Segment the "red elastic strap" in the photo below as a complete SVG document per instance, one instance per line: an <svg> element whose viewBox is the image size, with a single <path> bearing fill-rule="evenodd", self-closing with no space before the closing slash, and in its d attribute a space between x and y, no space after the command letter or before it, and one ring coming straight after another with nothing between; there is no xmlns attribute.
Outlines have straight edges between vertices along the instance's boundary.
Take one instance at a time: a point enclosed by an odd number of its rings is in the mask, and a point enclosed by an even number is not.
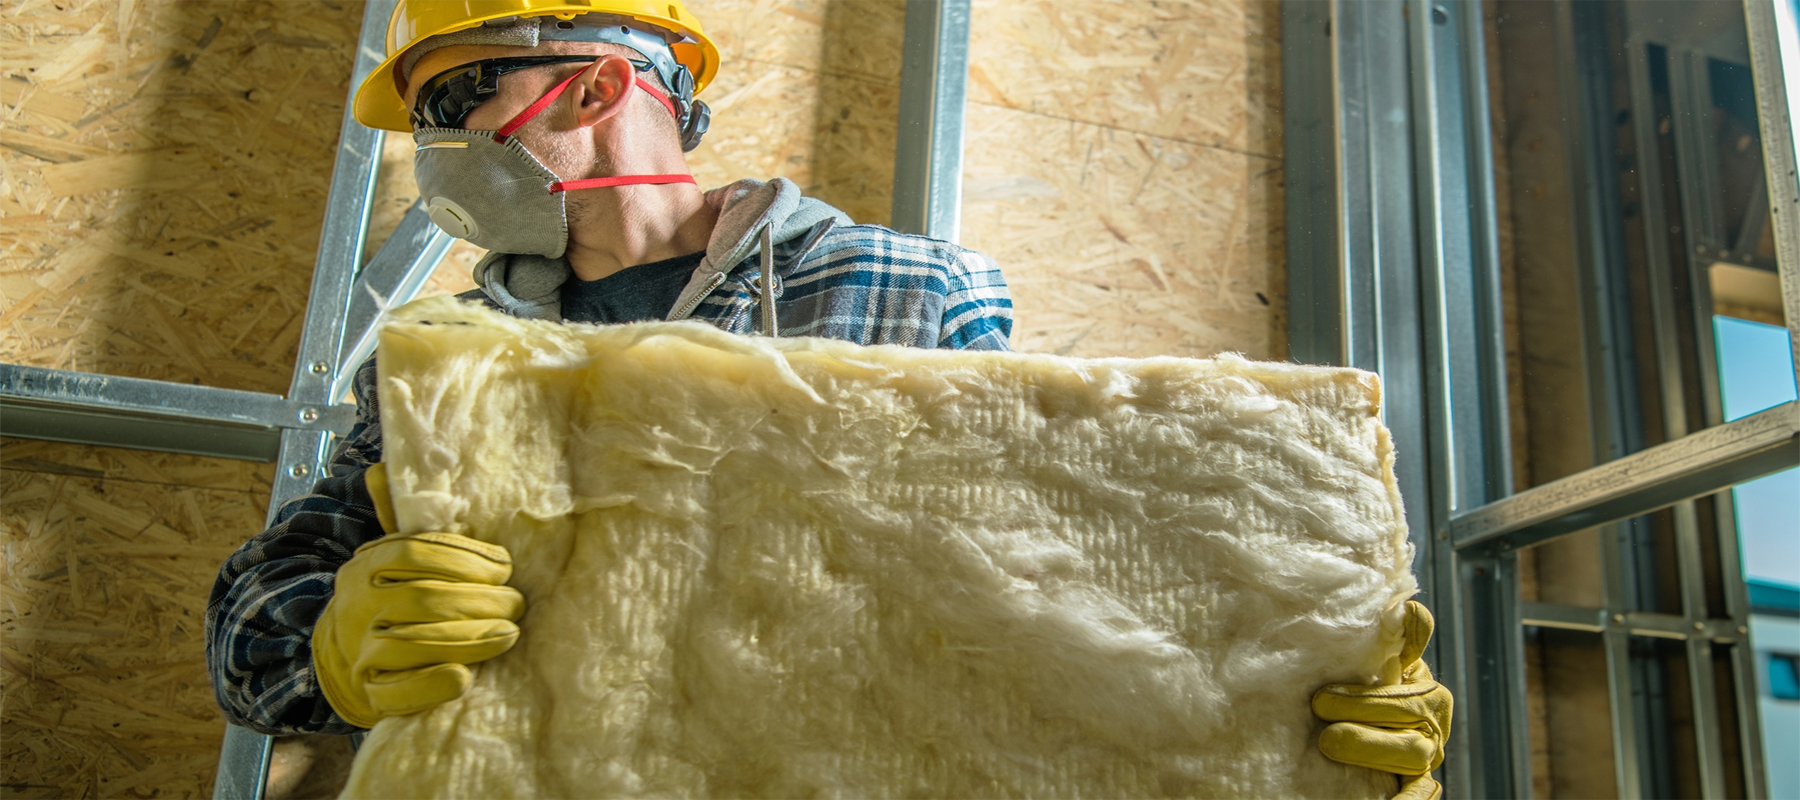
<svg viewBox="0 0 1800 800"><path fill-rule="evenodd" d="M574 190L645 184L653 185L683 183L693 184L697 183L693 176L685 174L662 174L658 175L636 175L596 178L553 182L549 188L552 193Z"/></svg>
<svg viewBox="0 0 1800 800"><path fill-rule="evenodd" d="M503 142L515 131L550 105L582 72L578 71L564 80L497 130L495 137L496 141Z"/></svg>
<svg viewBox="0 0 1800 800"><path fill-rule="evenodd" d="M576 78L582 74L585 68L564 80L497 130L495 137L496 141L504 143L509 136L556 100ZM634 77L636 85L664 105L674 118L679 121L680 116L672 100L665 94L642 79Z"/></svg>

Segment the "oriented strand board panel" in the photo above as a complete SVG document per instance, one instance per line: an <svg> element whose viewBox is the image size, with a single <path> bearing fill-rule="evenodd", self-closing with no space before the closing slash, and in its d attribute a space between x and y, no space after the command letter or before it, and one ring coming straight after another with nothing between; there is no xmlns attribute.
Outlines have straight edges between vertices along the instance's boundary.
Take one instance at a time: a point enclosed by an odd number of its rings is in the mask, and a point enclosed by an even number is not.
<svg viewBox="0 0 1800 800"><path fill-rule="evenodd" d="M689 6L721 47L721 73L700 96L713 108L712 126L703 143L687 157L701 186L708 189L743 178L789 177L805 191L842 209L858 222L886 223L890 214L901 49L904 37L904 3L899 0L699 0Z"/></svg>
<svg viewBox="0 0 1800 800"><path fill-rule="evenodd" d="M1016 302L1016 348L1081 356L1203 356L1235 350L1255 358L1285 359L1285 262L1278 4L1250 0L1066 3L1055 0L976 0L973 12L961 243L993 256L1006 272Z"/></svg>
<svg viewBox="0 0 1800 800"><path fill-rule="evenodd" d="M1179 0L1171 3L1112 0L1074 4L1052 0L976 0L971 35L970 100L1059 118L1079 120L1142 132L1154 136L1272 157L1280 157L1279 5L1255 0Z"/></svg>
<svg viewBox="0 0 1800 800"><path fill-rule="evenodd" d="M361 5L321 0L174 2L159 0L24 0L7 4L0 26L0 310L0 361L269 392L281 392L289 382L324 207Z"/></svg>
<svg viewBox="0 0 1800 800"><path fill-rule="evenodd" d="M1015 301L1015 349L1081 356L1201 356L1234 351L1258 358L1283 358L1283 234L1280 164L1269 159L1099 126L983 106L970 106L962 244L994 257L1004 270Z"/></svg>
<svg viewBox="0 0 1800 800"><path fill-rule="evenodd" d="M1318 754L1308 700L1319 684L1397 674L1400 602L1417 589L1374 377L1358 371L1219 359L1078 360L1045 355L860 347L830 340L739 338L695 322L577 327L516 320L439 297L404 308L382 334L380 357L386 450L400 529L454 531L507 546L528 605L517 647L482 666L468 695L429 712L381 721L361 749L345 796L1384 797L1395 791L1393 776L1337 764Z"/></svg>
<svg viewBox="0 0 1800 800"><path fill-rule="evenodd" d="M202 618L206 599L219 563L263 518L270 474L267 465L8 439L0 447L0 548L0 697L0 782L9 798L209 796L224 727L205 668Z"/></svg>
<svg viewBox="0 0 1800 800"><path fill-rule="evenodd" d="M1505 50L1501 30L1503 22L1514 23L1496 0L1481 3L1495 191L1496 230L1499 257L1508 400L1508 426L1511 442L1513 491L1532 486L1529 423L1525 398L1518 276L1510 145L1508 102L1517 96L1509 94L1502 54ZM1547 671L1542 640L1526 643L1524 655L1526 682L1526 715L1532 775L1531 796L1555 797L1551 765L1554 757L1549 742L1549 703L1543 688ZM1539 560L1543 546L1520 550L1518 564L1520 600L1539 603Z"/></svg>
<svg viewBox="0 0 1800 800"><path fill-rule="evenodd" d="M362 6L334 0L175 2L168 0L17 0L0 12L0 361L278 393L290 381ZM208 592L225 555L262 526L272 473L269 465L10 439L3 444L4 609L0 609L0 781L9 797L209 796L223 728L204 665L201 621Z"/></svg>

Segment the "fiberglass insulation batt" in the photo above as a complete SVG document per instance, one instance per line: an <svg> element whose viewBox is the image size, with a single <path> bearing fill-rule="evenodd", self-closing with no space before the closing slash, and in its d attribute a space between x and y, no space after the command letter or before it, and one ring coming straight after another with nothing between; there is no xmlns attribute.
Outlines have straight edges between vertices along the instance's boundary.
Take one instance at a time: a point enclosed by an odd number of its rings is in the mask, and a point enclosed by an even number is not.
<svg viewBox="0 0 1800 800"><path fill-rule="evenodd" d="M1285 797L1377 798L1395 790L1393 777L1330 762L1317 752L1310 694L1327 681L1376 682L1399 650L1400 604L1416 590L1375 377L1364 372L1222 359L1102 359L861 347L831 340L740 338L694 322L601 327L516 320L442 298L405 307L380 335L380 398L390 476L400 529L454 531L509 547L527 607L517 647L481 667L466 697L426 713L381 721L359 752L345 797Z"/></svg>

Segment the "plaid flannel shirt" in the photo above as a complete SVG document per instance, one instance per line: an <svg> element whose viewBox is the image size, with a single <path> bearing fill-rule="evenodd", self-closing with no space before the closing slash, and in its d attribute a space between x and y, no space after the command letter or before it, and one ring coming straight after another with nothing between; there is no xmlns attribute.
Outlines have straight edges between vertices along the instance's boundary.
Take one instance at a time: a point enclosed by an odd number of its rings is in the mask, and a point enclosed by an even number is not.
<svg viewBox="0 0 1800 800"><path fill-rule="evenodd" d="M360 366L353 383L358 409L356 424L334 451L325 476L305 495L283 504L272 527L252 538L225 562L209 599L206 615L208 664L218 701L230 722L267 734L348 733L359 730L334 713L321 691L312 666L311 633L333 592L336 572L359 546L382 536L362 474L381 458L382 443L375 361L371 358ZM1011 300L1003 278L991 260L951 244L869 225L832 228L809 252L798 239L774 245L776 305L781 335L829 337L858 343L1006 351L1011 327ZM691 316L738 334L756 330L758 257L752 256L728 272L727 279L700 301Z"/></svg>

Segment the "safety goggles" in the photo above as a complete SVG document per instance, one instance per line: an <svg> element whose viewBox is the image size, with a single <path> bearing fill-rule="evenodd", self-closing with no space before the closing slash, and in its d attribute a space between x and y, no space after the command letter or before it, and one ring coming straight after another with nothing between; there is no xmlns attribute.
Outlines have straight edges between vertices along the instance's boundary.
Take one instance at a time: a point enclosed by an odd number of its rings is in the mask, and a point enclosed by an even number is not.
<svg viewBox="0 0 1800 800"><path fill-rule="evenodd" d="M531 56L490 59L469 63L433 76L421 86L411 120L414 128L429 127L461 129L469 114L497 93L499 77L508 73L532 67L570 63L591 63L604 56L592 54L579 55ZM640 74L654 69L649 61L627 59Z"/></svg>

